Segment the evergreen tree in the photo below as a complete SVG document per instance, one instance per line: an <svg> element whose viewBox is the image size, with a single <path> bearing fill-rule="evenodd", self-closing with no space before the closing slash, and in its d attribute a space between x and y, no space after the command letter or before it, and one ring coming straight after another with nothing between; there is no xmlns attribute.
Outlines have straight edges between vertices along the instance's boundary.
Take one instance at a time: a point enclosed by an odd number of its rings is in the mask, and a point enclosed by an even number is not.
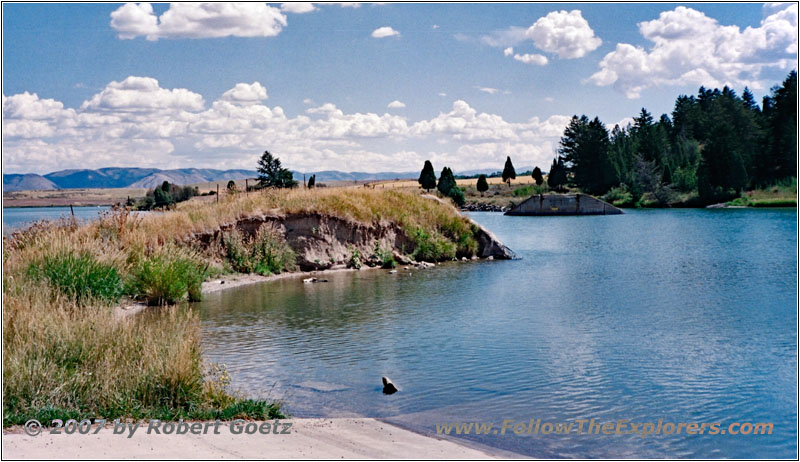
<svg viewBox="0 0 800 462"><path fill-rule="evenodd" d="M154 189L154 207L165 207L169 206L172 202L172 198L170 193L164 190L163 185L161 186L163 187ZM168 182L165 182L167 185L168 187Z"/></svg>
<svg viewBox="0 0 800 462"><path fill-rule="evenodd" d="M481 174L478 178L476 186L477 190L480 192L482 197L484 196L484 192L488 190L490 188L489 187L486 176L487 175Z"/></svg>
<svg viewBox="0 0 800 462"><path fill-rule="evenodd" d="M532 173L532 177L534 180L537 186L541 186L544 181L544 179L541 170L537 165L533 170Z"/></svg>
<svg viewBox="0 0 800 462"><path fill-rule="evenodd" d="M234 180L229 180L226 186L226 189L231 193L235 193L237 189L236 184Z"/></svg>
<svg viewBox="0 0 800 462"><path fill-rule="evenodd" d="M315 174L313 174L309 179L307 185L308 188L310 189L315 187L316 183Z"/></svg>
<svg viewBox="0 0 800 462"><path fill-rule="evenodd" d="M560 191L567 182L567 171L561 158L558 157L554 159L549 171L547 181L549 187L553 190Z"/></svg>
<svg viewBox="0 0 800 462"><path fill-rule="evenodd" d="M448 196L451 190L456 187L456 182L453 174L450 168L444 167L440 175L437 186L438 191L444 196Z"/></svg>
<svg viewBox="0 0 800 462"><path fill-rule="evenodd" d="M435 172L433 167L430 161L426 160L418 181L422 188L429 191L437 186L437 182Z"/></svg>
<svg viewBox="0 0 800 462"><path fill-rule="evenodd" d="M507 157L502 174L502 180L508 183L509 187L511 186L510 180L516 178L516 173L509 155Z"/></svg>
<svg viewBox="0 0 800 462"><path fill-rule="evenodd" d="M280 159L271 155L268 151L264 151L258 162L257 173L258 171L258 188L272 187L279 188L291 188L296 186L297 182L293 180L293 175L289 170L282 167Z"/></svg>

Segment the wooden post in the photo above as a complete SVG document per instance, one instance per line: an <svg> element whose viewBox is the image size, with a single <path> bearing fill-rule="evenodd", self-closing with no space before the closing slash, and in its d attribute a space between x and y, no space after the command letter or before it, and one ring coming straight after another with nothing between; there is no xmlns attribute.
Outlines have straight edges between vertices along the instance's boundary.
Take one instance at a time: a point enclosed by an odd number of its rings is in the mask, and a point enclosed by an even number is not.
<svg viewBox="0 0 800 462"><path fill-rule="evenodd" d="M217 190L216 197L216 202L219 203L219 185L217 182L216 187L216 192Z"/></svg>
<svg viewBox="0 0 800 462"><path fill-rule="evenodd" d="M70 204L70 209L72 218L74 219L75 216L73 206L74 205Z"/></svg>
<svg viewBox="0 0 800 462"><path fill-rule="evenodd" d="M246 189L245 187L246 196L248 196L248 192L249 188L248 183L248 179L245 179L245 183Z"/></svg>

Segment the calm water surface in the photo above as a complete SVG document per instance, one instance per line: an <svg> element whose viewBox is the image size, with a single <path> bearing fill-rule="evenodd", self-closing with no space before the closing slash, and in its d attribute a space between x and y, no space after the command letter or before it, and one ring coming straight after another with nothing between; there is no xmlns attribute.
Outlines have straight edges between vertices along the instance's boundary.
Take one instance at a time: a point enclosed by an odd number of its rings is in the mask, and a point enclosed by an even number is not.
<svg viewBox="0 0 800 462"><path fill-rule="evenodd" d="M71 217L70 207L3 207L3 233L8 234L19 229L26 227L36 221L44 219L49 220L55 220L64 217ZM74 208L75 217L80 220L87 220L96 219L101 212L106 210L110 207L104 206L79 206Z"/></svg>
<svg viewBox="0 0 800 462"><path fill-rule="evenodd" d="M329 275L329 283L305 284L299 279L289 279L211 294L200 305L207 358L227 365L237 387L248 394L282 400L294 416L375 416L430 434L440 422L524 420L538 418L551 422L594 418L605 422L624 418L636 422L773 422L772 436L705 435L615 436L559 435L539 436L491 435L469 437L481 443L538 457L796 457L797 357L796 210L768 210L632 210L621 216L571 217L511 217L490 213L471 214L519 255L521 260L446 264L427 270L367 271ZM380 376L389 375L402 390L391 397L380 393Z"/></svg>

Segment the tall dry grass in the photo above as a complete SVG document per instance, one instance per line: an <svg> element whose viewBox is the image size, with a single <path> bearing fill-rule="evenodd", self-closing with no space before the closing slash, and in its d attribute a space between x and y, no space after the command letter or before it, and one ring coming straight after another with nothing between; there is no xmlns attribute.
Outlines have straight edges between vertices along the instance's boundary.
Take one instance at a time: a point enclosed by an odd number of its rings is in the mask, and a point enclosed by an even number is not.
<svg viewBox="0 0 800 462"><path fill-rule="evenodd" d="M255 192L213 202L189 201L168 212L137 216L123 210L110 213L93 222L79 226L69 220L38 224L5 240L3 246L3 389L4 426L22 423L33 417L44 422L54 418L229 418L238 417L273 418L281 412L274 404L235 397L227 388L227 374L203 364L198 316L186 305L162 307L135 317L120 319L113 310L123 289L130 296L158 303L199 297L198 284L207 273L209 255L194 247L189 237L252 214L314 212L366 223L396 223L415 239L422 259L448 258L477 251L472 225L451 206L407 192L348 189Z"/></svg>

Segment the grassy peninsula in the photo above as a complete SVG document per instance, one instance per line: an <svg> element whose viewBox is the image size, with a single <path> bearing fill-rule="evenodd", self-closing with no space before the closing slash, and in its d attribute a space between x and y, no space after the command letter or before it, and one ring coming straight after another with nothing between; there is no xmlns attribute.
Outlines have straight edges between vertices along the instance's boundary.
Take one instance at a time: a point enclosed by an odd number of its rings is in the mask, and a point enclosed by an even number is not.
<svg viewBox="0 0 800 462"><path fill-rule="evenodd" d="M478 247L476 226L448 204L405 191L332 188L305 190L269 190L223 197L219 202L197 199L179 204L172 210L138 217L123 209L114 211L91 223L79 225L67 220L37 224L4 240L3 253L4 272L3 356L4 426L24 423L27 419L114 418L206 419L239 417L265 419L280 416L280 407L274 403L244 398L229 389L230 378L222 367L205 363L201 353L199 317L186 302L202 298L201 284L206 278L243 269L264 274L294 270L293 250L274 227L261 228L250 237L224 225L264 213L279 216L309 213L330 217L360 226L392 225L410 241L406 258L431 261L474 255ZM129 298L160 306L134 316L119 316L114 308ZM216 229L227 229L215 242L200 242L195 236ZM392 265L396 251L379 255L385 264ZM353 263L368 258L354 251L346 258Z"/></svg>

